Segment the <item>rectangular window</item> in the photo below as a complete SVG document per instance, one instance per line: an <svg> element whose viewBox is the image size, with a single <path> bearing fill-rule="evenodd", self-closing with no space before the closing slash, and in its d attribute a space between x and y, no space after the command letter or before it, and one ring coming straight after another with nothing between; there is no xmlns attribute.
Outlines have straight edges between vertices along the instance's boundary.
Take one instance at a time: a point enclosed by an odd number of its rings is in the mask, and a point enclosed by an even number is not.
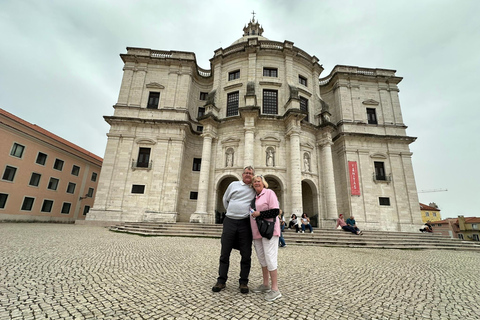
<svg viewBox="0 0 480 320"><path fill-rule="evenodd" d="M197 131L202 132L203 132L203 126L197 126Z"/></svg>
<svg viewBox="0 0 480 320"><path fill-rule="evenodd" d="M93 172L91 177L91 181L94 182L96 182L97 178L97 173Z"/></svg>
<svg viewBox="0 0 480 320"><path fill-rule="evenodd" d="M479 241L479 235L477 234L472 234L472 237L473 241Z"/></svg>
<svg viewBox="0 0 480 320"><path fill-rule="evenodd" d="M59 159L56 159L54 164L53 168L57 170L62 171L64 163L64 161Z"/></svg>
<svg viewBox="0 0 480 320"><path fill-rule="evenodd" d="M235 79L239 79L240 77L240 70L235 70L237 71L229 72L228 77L228 81L235 80Z"/></svg>
<svg viewBox="0 0 480 320"><path fill-rule="evenodd" d="M134 194L144 194L145 189L145 185L132 185L132 189L131 193Z"/></svg>
<svg viewBox="0 0 480 320"><path fill-rule="evenodd" d="M203 100L207 100L208 94L207 92L200 92L200 98L198 99L205 101Z"/></svg>
<svg viewBox="0 0 480 320"><path fill-rule="evenodd" d="M238 115L239 101L239 92L237 91L235 92L234 92L227 94L227 106L226 115L227 117L231 116L235 116Z"/></svg>
<svg viewBox="0 0 480 320"><path fill-rule="evenodd" d="M49 182L47 188L51 190L57 190L58 185L59 181L59 179L51 177Z"/></svg>
<svg viewBox="0 0 480 320"><path fill-rule="evenodd" d="M66 192L72 194L74 194L76 186L76 184L71 182L68 183L70 184L68 184Z"/></svg>
<svg viewBox="0 0 480 320"><path fill-rule="evenodd" d="M71 203L64 202L62 206L62 208L61 213L64 214L69 214L70 212L71 207Z"/></svg>
<svg viewBox="0 0 480 320"><path fill-rule="evenodd" d="M25 197L22 204L21 210L26 211L31 211L33 207L34 201L35 199L31 197Z"/></svg>
<svg viewBox="0 0 480 320"><path fill-rule="evenodd" d="M42 205L41 212L51 212L52 210L53 205L54 201L50 200L44 200Z"/></svg>
<svg viewBox="0 0 480 320"><path fill-rule="evenodd" d="M274 90L263 90L263 113L266 114L274 114L274 115L278 114L278 91Z"/></svg>
<svg viewBox="0 0 480 320"><path fill-rule="evenodd" d="M309 120L308 102L308 99L305 98L300 96L300 110L306 112L306 117L303 119L308 122Z"/></svg>
<svg viewBox="0 0 480 320"><path fill-rule="evenodd" d="M2 179L8 181L13 181L17 170L17 168L13 167L7 165L5 168L4 175L3 173Z"/></svg>
<svg viewBox="0 0 480 320"><path fill-rule="evenodd" d="M472 225L472 229L474 230L478 230L479 228L477 223L473 223Z"/></svg>
<svg viewBox="0 0 480 320"><path fill-rule="evenodd" d="M197 200L198 198L198 192L192 192L194 191L190 192L190 199L193 200Z"/></svg>
<svg viewBox="0 0 480 320"><path fill-rule="evenodd" d="M375 180L381 180L385 181L386 179L384 164L384 162L376 162L378 161L374 162L375 172Z"/></svg>
<svg viewBox="0 0 480 320"><path fill-rule="evenodd" d="M388 197L379 197L379 204L382 206L390 206L390 198Z"/></svg>
<svg viewBox="0 0 480 320"><path fill-rule="evenodd" d="M368 108L366 109L367 113L367 120L368 124L377 124L376 109L374 108Z"/></svg>
<svg viewBox="0 0 480 320"><path fill-rule="evenodd" d="M205 107L199 107L198 109L198 113L197 118L199 118L205 115Z"/></svg>
<svg viewBox="0 0 480 320"><path fill-rule="evenodd" d="M89 188L88 190L87 197L91 197L89 198L93 197L94 189L93 188Z"/></svg>
<svg viewBox="0 0 480 320"><path fill-rule="evenodd" d="M436 217L437 216L435 212L432 213L433 217Z"/></svg>
<svg viewBox="0 0 480 320"><path fill-rule="evenodd" d="M464 238L463 234L458 234L458 237L460 240L464 240Z"/></svg>
<svg viewBox="0 0 480 320"><path fill-rule="evenodd" d="M47 154L40 152L39 152L36 159L36 163L41 165L45 165L47 158Z"/></svg>
<svg viewBox="0 0 480 320"><path fill-rule="evenodd" d="M79 175L80 168L79 166L73 165L72 169L71 174L77 176Z"/></svg>
<svg viewBox="0 0 480 320"><path fill-rule="evenodd" d="M201 158L194 158L193 161L193 166L192 170L195 171L200 171L201 169Z"/></svg>
<svg viewBox="0 0 480 320"><path fill-rule="evenodd" d="M158 92L150 92L149 95L147 107L147 109L158 109L159 103L160 93Z"/></svg>
<svg viewBox="0 0 480 320"><path fill-rule="evenodd" d="M307 86L307 78L303 77L304 76L299 75L299 83L305 86Z"/></svg>
<svg viewBox="0 0 480 320"><path fill-rule="evenodd" d="M139 152L137 160L137 167L148 168L150 159L151 148L141 148L143 147L139 148Z"/></svg>
<svg viewBox="0 0 480 320"><path fill-rule="evenodd" d="M12 147L10 155L14 156L15 157L22 158L25 147L24 146L17 143L14 143Z"/></svg>
<svg viewBox="0 0 480 320"><path fill-rule="evenodd" d="M31 178L29 184L31 186L38 186L40 182L41 174L36 173L32 173Z"/></svg>
<svg viewBox="0 0 480 320"><path fill-rule="evenodd" d="M429 217L429 212L425 212L425 216L428 217Z"/></svg>
<svg viewBox="0 0 480 320"><path fill-rule="evenodd" d="M84 208L83 215L85 215L89 212L90 208L90 206L86 205Z"/></svg>
<svg viewBox="0 0 480 320"><path fill-rule="evenodd" d="M8 198L8 194L2 193L0 193L0 209L4 209L6 207L6 203Z"/></svg>
<svg viewBox="0 0 480 320"><path fill-rule="evenodd" d="M264 68L263 71L263 76L268 77L277 77L278 75L278 69L274 68Z"/></svg>

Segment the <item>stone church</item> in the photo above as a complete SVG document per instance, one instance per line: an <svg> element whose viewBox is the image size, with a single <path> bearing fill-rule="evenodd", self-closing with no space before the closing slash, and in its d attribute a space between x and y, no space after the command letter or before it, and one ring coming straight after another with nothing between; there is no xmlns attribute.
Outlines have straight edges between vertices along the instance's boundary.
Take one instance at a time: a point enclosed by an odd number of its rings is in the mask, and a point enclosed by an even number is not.
<svg viewBox="0 0 480 320"><path fill-rule="evenodd" d="M210 60L210 71L197 66L195 53L128 47L126 53L120 55L124 63L122 83L113 116L104 116L110 126L106 150L94 206L87 216L87 220L109 222L129 221L219 223L224 209L221 199L231 181L241 180L243 168L250 165L267 180L277 195L287 221L291 214L307 213L315 225L321 228L333 228L337 214L353 215L363 230L416 231L421 223L417 193L409 146L416 138L407 136L400 105L398 84L403 79L396 75L394 70L338 65L326 77L320 77L324 69L317 58L296 47L291 41L276 42L263 37L263 27L254 18L243 28L243 36L228 47L217 49Z"/></svg>

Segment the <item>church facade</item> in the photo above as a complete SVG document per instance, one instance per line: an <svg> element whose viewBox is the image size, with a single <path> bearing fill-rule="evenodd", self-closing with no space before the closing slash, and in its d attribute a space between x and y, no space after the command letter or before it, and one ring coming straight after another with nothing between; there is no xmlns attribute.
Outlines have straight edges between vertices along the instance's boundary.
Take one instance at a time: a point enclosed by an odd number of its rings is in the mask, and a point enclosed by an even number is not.
<svg viewBox="0 0 480 320"><path fill-rule="evenodd" d="M124 63L124 72L118 100L114 107L114 115L104 117L110 126L107 145L94 205L87 216L87 220L112 222L127 221L218 223L224 209L221 199L231 181L240 180L244 166L253 166L258 174L262 174L276 193L287 220L291 214L307 213L318 227L334 227L338 213L355 217L358 225L367 230L415 231L421 223L417 193L409 146L416 138L407 136L398 96L398 84L402 79L392 70L363 68L352 66L336 66L327 77L320 77L324 69L318 59L298 48L290 41L279 42L266 39L260 24L253 19L244 28L244 35L229 47L216 50L210 61L211 69L206 71L197 65L194 53L130 48L121 57Z"/></svg>

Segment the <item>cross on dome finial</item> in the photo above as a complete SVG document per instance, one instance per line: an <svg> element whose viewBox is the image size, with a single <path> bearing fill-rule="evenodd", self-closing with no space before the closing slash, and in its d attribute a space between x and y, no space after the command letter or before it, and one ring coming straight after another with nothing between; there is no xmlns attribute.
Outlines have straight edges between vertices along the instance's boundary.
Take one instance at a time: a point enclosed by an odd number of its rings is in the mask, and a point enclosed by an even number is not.
<svg viewBox="0 0 480 320"><path fill-rule="evenodd" d="M253 23L255 20L255 13L256 12L252 11L252 16L253 14L252 21Z"/></svg>

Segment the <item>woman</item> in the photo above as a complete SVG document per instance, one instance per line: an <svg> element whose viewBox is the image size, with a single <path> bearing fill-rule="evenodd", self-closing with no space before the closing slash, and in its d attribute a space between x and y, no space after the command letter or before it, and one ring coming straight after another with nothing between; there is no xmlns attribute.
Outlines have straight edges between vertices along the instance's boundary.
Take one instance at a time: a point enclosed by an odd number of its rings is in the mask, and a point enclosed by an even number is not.
<svg viewBox="0 0 480 320"><path fill-rule="evenodd" d="M309 229L311 234L312 232L313 234L313 229L310 223L310 220L305 212L304 214L303 212L301 220L302 222L301 229L302 227L302 233L304 233L307 226Z"/></svg>
<svg viewBox="0 0 480 320"><path fill-rule="evenodd" d="M294 214L293 213L290 219L288 228L291 229L292 226L294 226L296 230L297 233L299 233L299 228L297 216Z"/></svg>
<svg viewBox="0 0 480 320"><path fill-rule="evenodd" d="M278 288L277 269L278 246L280 233L280 222L278 218L279 210L279 205L278 200L274 192L268 188L268 184L262 175L256 175L253 179L253 186L256 192L255 203L255 208L252 208L251 219L251 225L254 245L258 260L262 268L263 283L251 291L255 293L266 293L265 300L270 301L274 301L282 296ZM270 240L261 236L257 226L256 217L260 217L270 221L275 221L273 236ZM269 277L271 280L271 288L269 285Z"/></svg>
<svg viewBox="0 0 480 320"><path fill-rule="evenodd" d="M339 218L337 219L337 223L336 227L337 229L340 225L343 230L351 232L358 235L362 235L364 233L361 231L357 231L352 227L347 225L345 221L344 220L343 214L339 214Z"/></svg>

